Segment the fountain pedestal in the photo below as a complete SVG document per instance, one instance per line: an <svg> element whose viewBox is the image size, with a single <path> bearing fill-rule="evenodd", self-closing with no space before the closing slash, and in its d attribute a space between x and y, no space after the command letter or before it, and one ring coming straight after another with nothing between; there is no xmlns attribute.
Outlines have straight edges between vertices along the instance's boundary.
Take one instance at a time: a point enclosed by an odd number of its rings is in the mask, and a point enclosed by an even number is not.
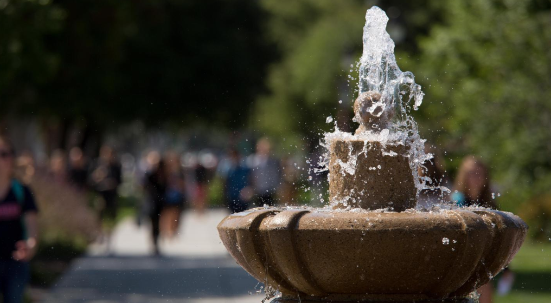
<svg viewBox="0 0 551 303"><path fill-rule="evenodd" d="M386 208L396 211L402 211L416 206L417 191L413 172L410 162L411 147L405 142L388 140L390 121L393 115L393 111L385 107L380 94L375 92L361 93L354 104L355 120L360 124L356 132L356 137L337 138L330 141L329 186L330 199L337 208L351 208L376 209Z"/></svg>
<svg viewBox="0 0 551 303"><path fill-rule="evenodd" d="M348 140L336 140L330 144L331 155L329 166L330 171L329 180L330 184L329 189L330 201L338 202L337 207L342 208L353 207L351 208L376 209L387 208L397 211L402 211L416 206L416 194L417 190L408 159L402 155L409 153L406 146L389 144L384 146L379 142L374 141Z"/></svg>

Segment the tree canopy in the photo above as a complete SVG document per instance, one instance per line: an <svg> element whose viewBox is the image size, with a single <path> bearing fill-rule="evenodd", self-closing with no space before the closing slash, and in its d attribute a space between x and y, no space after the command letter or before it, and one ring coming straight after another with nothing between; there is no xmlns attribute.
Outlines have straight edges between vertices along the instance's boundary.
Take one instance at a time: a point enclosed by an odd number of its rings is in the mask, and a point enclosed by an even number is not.
<svg viewBox="0 0 551 303"><path fill-rule="evenodd" d="M421 52L418 60L410 62L409 68L415 71L424 85L426 100L422 107L424 129L441 129L441 132L432 133L425 131L426 135L453 155L459 156L472 153L481 156L490 166L501 187L501 193L505 194L500 201L506 209L513 209L529 197L549 190L548 185L551 181L551 74L551 2L532 0L510 1L475 0L466 2L458 1L449 2L443 9L444 24L433 26L429 36L419 41Z"/></svg>
<svg viewBox="0 0 551 303"><path fill-rule="evenodd" d="M198 121L206 121L223 126L242 125L246 120L255 96L263 88L263 74L273 52L262 36L263 11L254 2L217 0L208 2L175 0L154 1L146 0L137 1L87 0L76 1L58 0L15 0L0 2L0 97L3 109L1 116L10 113L28 114L65 119L84 118L89 122L100 125L139 119L151 123L176 121L183 126Z"/></svg>

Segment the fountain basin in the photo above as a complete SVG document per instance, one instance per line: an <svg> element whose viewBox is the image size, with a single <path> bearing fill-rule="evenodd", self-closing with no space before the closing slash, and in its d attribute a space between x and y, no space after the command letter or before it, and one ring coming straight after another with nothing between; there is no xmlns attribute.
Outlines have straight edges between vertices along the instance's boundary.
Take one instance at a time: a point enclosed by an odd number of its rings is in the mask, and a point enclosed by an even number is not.
<svg viewBox="0 0 551 303"><path fill-rule="evenodd" d="M397 212L367 211L333 211L300 209L286 210L260 208L228 216L217 227L221 238L230 253L241 266L259 281L280 291L284 298L320 301L324 298L335 298L328 301L338 302L379 300L384 301L423 300L454 298L463 298L478 287L486 283L510 262L523 243L528 227L520 218L510 213L479 208L422 212L413 211Z"/></svg>

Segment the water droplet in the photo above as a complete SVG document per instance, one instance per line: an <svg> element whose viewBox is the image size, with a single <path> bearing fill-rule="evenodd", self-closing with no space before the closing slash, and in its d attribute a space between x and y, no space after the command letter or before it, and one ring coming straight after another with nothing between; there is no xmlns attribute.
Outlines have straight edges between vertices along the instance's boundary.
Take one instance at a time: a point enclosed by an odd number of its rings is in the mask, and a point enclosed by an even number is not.
<svg viewBox="0 0 551 303"><path fill-rule="evenodd" d="M326 119L326 123L331 123L333 121L333 117L332 116L328 116Z"/></svg>
<svg viewBox="0 0 551 303"><path fill-rule="evenodd" d="M442 237L442 242L444 245L448 245L449 243L449 239L445 237L443 239Z"/></svg>

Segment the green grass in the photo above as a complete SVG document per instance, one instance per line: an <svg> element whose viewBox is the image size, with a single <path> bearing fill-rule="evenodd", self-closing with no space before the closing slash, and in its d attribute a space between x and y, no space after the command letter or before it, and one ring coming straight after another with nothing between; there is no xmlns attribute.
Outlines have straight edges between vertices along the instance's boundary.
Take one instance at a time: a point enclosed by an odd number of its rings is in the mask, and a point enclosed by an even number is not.
<svg viewBox="0 0 551 303"><path fill-rule="evenodd" d="M551 243L536 243L526 242L523 246L513 261L510 267L515 274L515 282L511 293L505 296L494 296L494 303L547 303L551 302ZM500 280L498 275L496 280Z"/></svg>

